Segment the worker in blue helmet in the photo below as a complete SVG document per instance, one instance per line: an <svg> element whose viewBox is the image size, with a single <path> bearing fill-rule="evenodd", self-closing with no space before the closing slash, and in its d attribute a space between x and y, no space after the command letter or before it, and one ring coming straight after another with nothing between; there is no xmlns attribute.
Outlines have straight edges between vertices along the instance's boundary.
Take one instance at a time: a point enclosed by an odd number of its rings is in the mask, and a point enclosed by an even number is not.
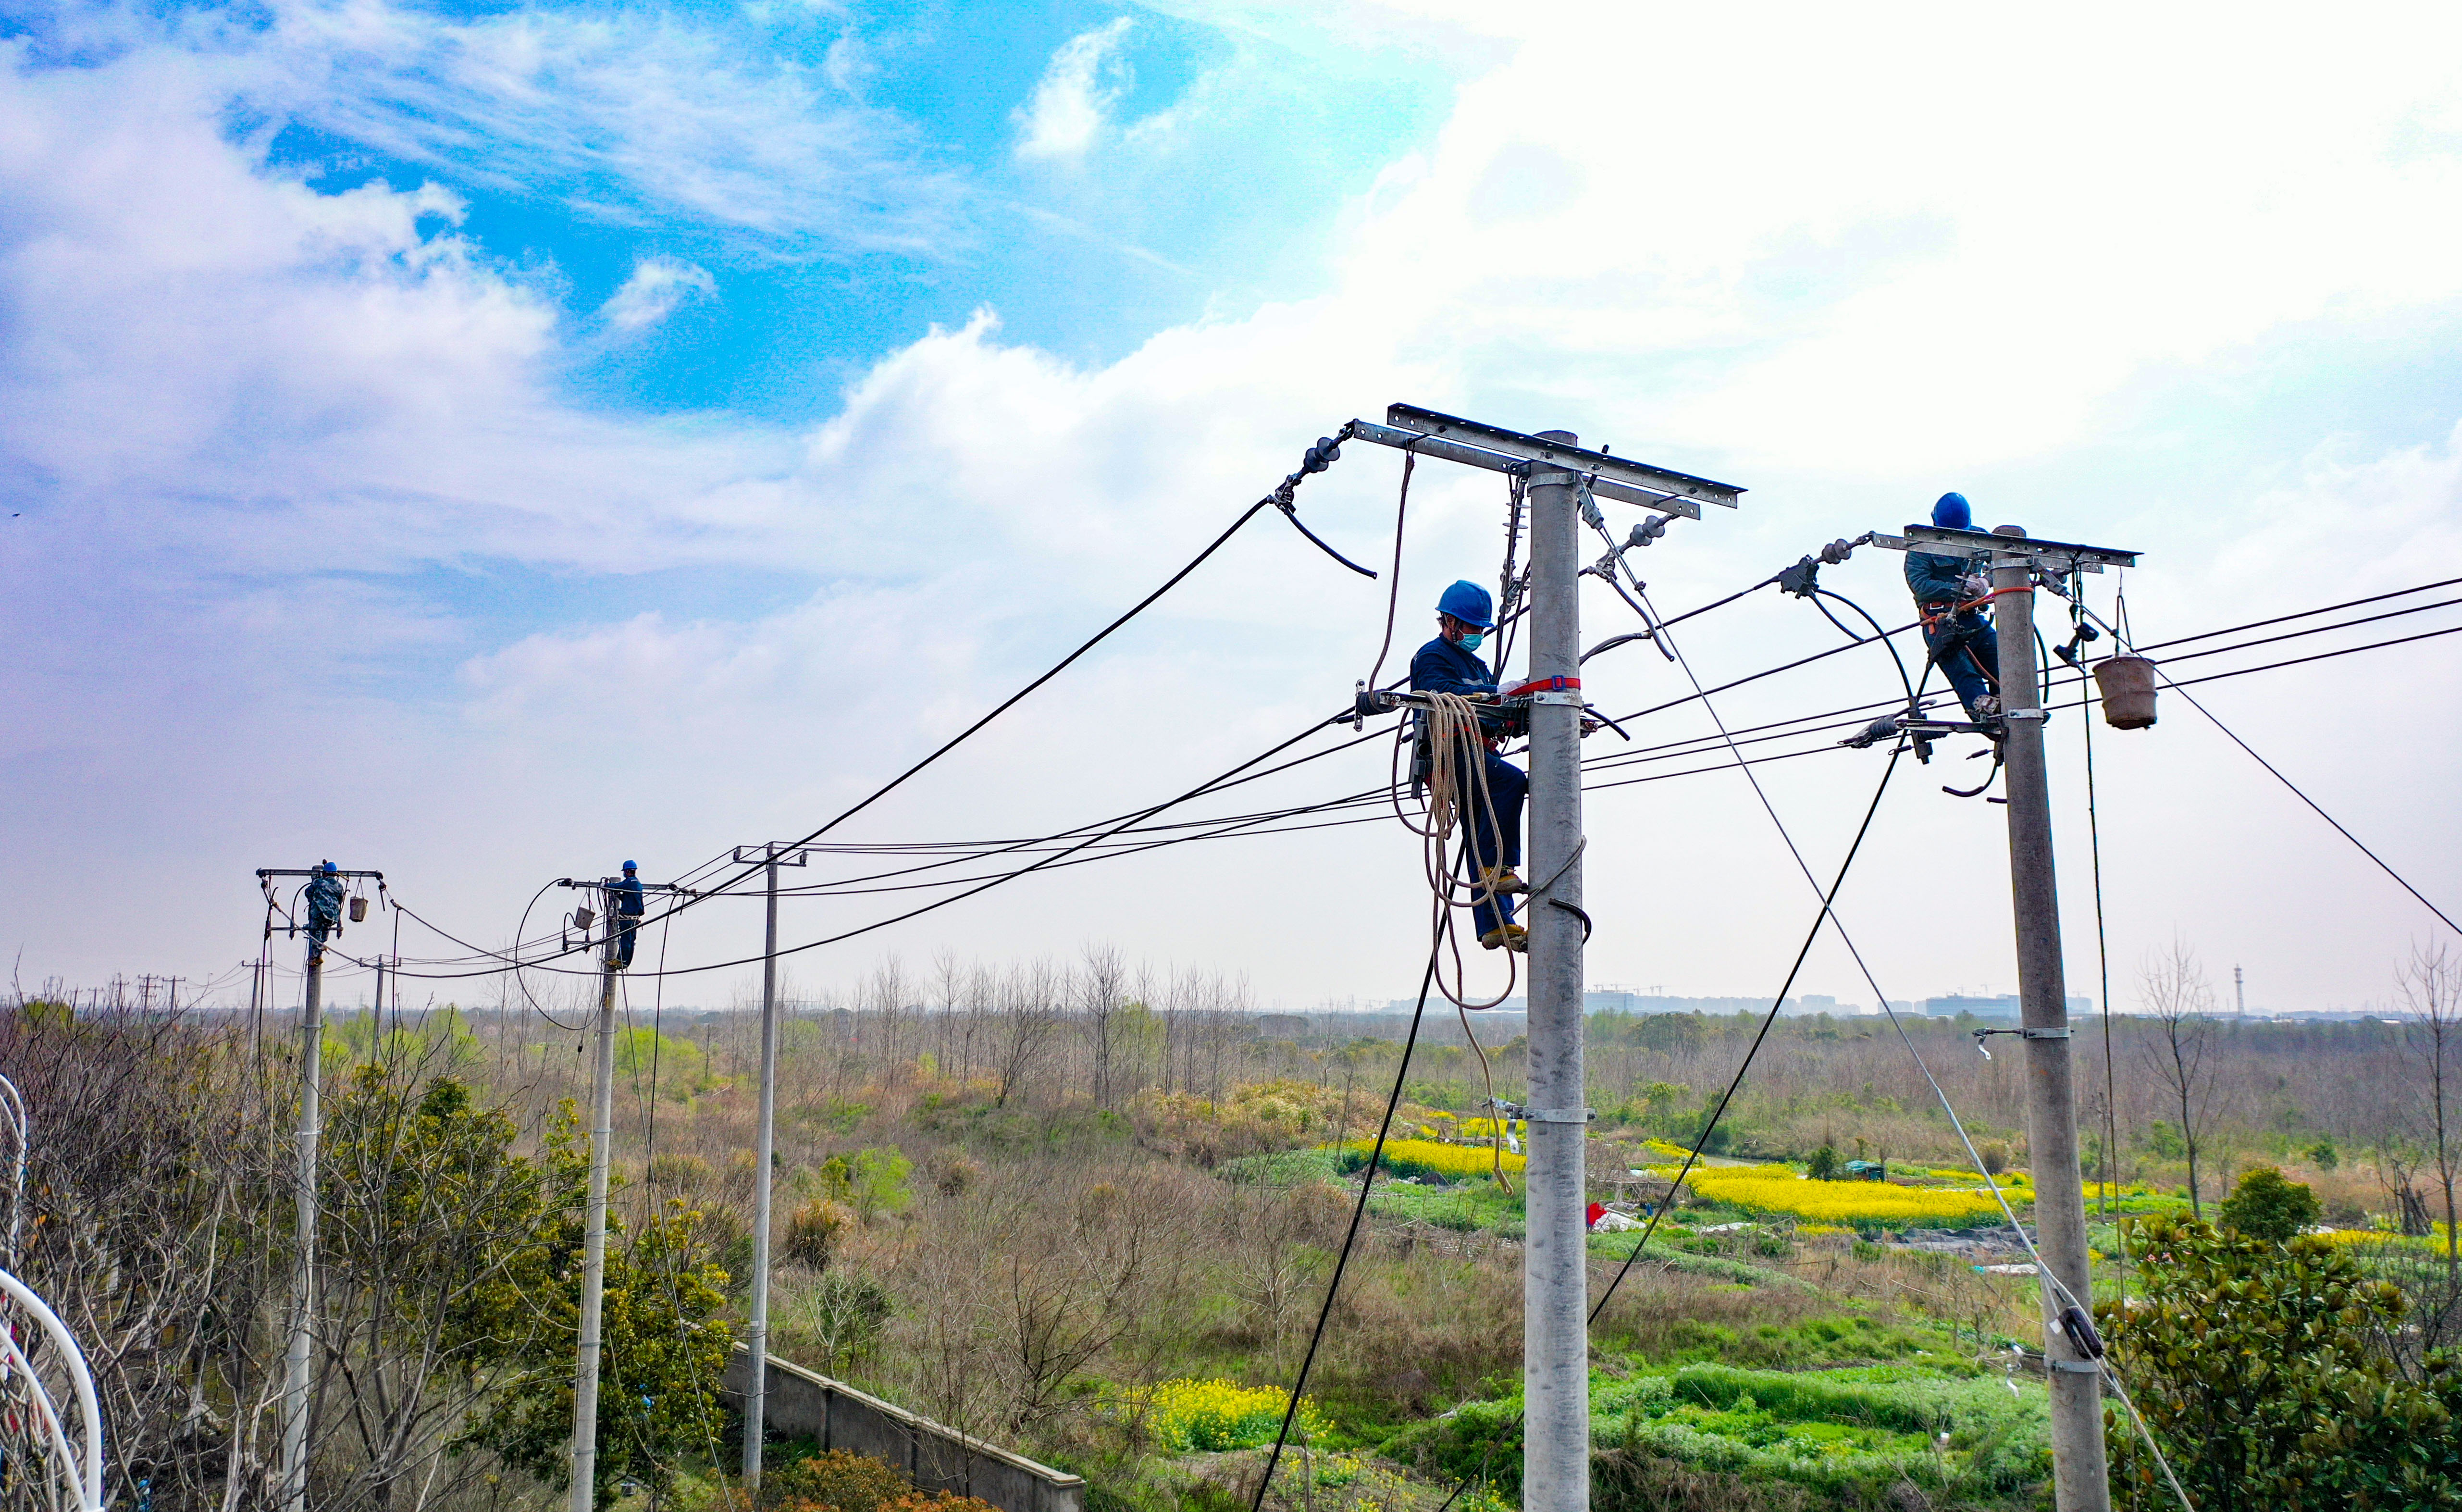
<svg viewBox="0 0 2462 1512"><path fill-rule="evenodd" d="M339 932L346 887L335 864L326 859L312 875L306 890L306 897L312 950L319 956L328 938Z"/></svg>
<svg viewBox="0 0 2462 1512"><path fill-rule="evenodd" d="M610 904L611 925L616 931L617 969L628 968L634 959L637 930L644 912L643 888L637 877L636 861L628 860L623 863L621 880L608 884L607 891Z"/></svg>
<svg viewBox="0 0 2462 1512"><path fill-rule="evenodd" d="M1469 850L1476 872L1471 905L1480 942L1486 948L1526 949L1526 930L1515 920L1514 896L1527 890L1516 872L1522 858L1522 816L1529 783L1525 773L1498 756L1495 724L1483 718L1480 749L1474 754L1485 772L1486 805L1466 794L1463 804ZM1436 606L1438 636L1417 651L1411 663L1411 690L1451 694L1492 702L1499 695L1496 675L1477 655L1494 625L1492 597L1478 585L1462 579L1444 590ZM1469 771L1474 752L1457 752L1456 770Z"/></svg>
<svg viewBox="0 0 2462 1512"><path fill-rule="evenodd" d="M1904 566L1907 582L1922 616L1922 632L1933 662L1942 669L1971 720L1982 724L1998 719L1998 649L1996 632L1982 611L1991 591L1987 559L1981 554L1907 551ZM1933 525L1946 529L1972 529L1970 505L1962 493L1944 493L1933 508Z"/></svg>

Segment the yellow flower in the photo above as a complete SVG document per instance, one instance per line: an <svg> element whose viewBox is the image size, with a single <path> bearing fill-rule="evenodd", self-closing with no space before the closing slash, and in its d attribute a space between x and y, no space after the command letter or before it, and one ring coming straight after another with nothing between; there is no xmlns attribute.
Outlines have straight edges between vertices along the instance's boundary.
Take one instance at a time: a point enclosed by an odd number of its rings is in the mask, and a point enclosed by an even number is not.
<svg viewBox="0 0 2462 1512"><path fill-rule="evenodd" d="M1287 1393L1272 1388L1245 1388L1230 1380L1183 1378L1166 1382L1114 1403L1112 1411L1126 1417L1141 1410L1157 1439L1177 1452L1216 1451L1259 1447L1273 1441L1290 1401ZM1294 1436L1304 1439L1323 1432L1325 1425L1312 1401L1303 1396L1293 1425Z"/></svg>
<svg viewBox="0 0 2462 1512"><path fill-rule="evenodd" d="M1698 1197L1760 1212L1784 1213L1821 1221L1846 1224L1965 1220L1997 1214L1998 1205L1987 1192L1902 1187L1881 1182L1806 1180L1782 1164L1754 1167L1696 1167L1687 1181ZM1674 1167L1657 1172L1672 1177Z"/></svg>
<svg viewBox="0 0 2462 1512"><path fill-rule="evenodd" d="M1418 1139L1387 1140L1382 1157L1386 1168L1405 1173L1429 1172L1454 1177L1486 1176L1493 1170L1494 1156L1488 1144L1463 1145ZM1524 1157L1508 1150L1502 1153L1503 1169L1509 1173L1523 1171L1526 1163ZM1371 1140L1356 1140L1344 1147L1365 1158L1374 1147Z"/></svg>

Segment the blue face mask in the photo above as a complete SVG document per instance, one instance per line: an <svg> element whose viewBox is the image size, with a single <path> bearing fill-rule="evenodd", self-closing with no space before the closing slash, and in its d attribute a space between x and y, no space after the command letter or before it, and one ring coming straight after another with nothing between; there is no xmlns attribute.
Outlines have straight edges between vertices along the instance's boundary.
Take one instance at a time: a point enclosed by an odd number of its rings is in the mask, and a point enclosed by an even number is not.
<svg viewBox="0 0 2462 1512"><path fill-rule="evenodd" d="M1457 643L1464 650L1476 653L1481 646L1485 638L1485 633L1480 631L1471 631L1463 634Z"/></svg>

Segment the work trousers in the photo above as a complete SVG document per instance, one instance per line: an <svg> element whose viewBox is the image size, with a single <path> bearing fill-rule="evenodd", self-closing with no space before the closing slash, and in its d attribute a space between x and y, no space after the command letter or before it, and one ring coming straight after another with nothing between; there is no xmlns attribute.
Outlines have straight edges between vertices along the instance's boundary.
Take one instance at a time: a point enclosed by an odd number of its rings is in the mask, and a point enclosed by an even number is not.
<svg viewBox="0 0 2462 1512"><path fill-rule="evenodd" d="M1977 610L1934 616L1934 606L1927 606L1923 634L1932 660L1940 667L1971 719L1980 698L1998 691L1998 649L1996 632Z"/></svg>
<svg viewBox="0 0 2462 1512"><path fill-rule="evenodd" d="M1488 802L1482 805L1476 790L1464 793L1461 808L1468 853L1474 870L1473 912L1477 934L1483 936L1513 920L1516 903L1511 894L1490 897L1475 881L1478 874L1501 867L1519 868L1523 853L1523 813L1529 785L1525 773L1480 745Z"/></svg>

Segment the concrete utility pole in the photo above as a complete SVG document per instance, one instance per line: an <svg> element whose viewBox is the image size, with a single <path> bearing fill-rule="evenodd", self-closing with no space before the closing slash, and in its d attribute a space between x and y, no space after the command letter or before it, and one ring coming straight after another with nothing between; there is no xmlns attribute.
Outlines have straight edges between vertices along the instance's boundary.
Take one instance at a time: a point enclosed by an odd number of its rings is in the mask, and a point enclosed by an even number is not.
<svg viewBox="0 0 2462 1512"><path fill-rule="evenodd" d="M301 1032L302 1047L294 1183L295 1252L292 1312L285 1359L277 1503L286 1512L303 1512L306 1504L313 1353L320 1112L322 998L325 942L309 924L293 923L290 932L308 930ZM272 877L317 877L323 871L316 870L260 869L256 874L267 890ZM376 878L381 886L380 871L339 871L332 875L343 879Z"/></svg>
<svg viewBox="0 0 2462 1512"><path fill-rule="evenodd" d="M2036 556L2019 550L1992 556L2006 768L2007 816L2028 1108L2029 1153L2037 1197L2038 1247L2052 1275L2080 1305L2090 1305L2091 1284L2060 923L2033 611ZM2109 1512L2108 1476L2101 1403L2101 1367L2060 1324L2067 1301L2048 1282L2041 1287L2058 1512ZM2022 539L2022 529L2003 525L1994 535Z"/></svg>
<svg viewBox="0 0 2462 1512"><path fill-rule="evenodd" d="M2014 525L1984 531L1914 525L1902 537L1874 532L1868 539L1882 549L1990 560L1999 664L1998 671L2021 1026L2021 1036L2026 1057L2029 1146L2037 1194L2038 1249L2046 1270L2041 1284L2057 1512L2109 1512L2107 1465L2100 1402L2103 1347L2089 1317L2090 1276L2045 757L2033 609L2035 586L2137 564L2136 551L2032 538ZM1912 707L1893 722L1925 753L1931 741L1954 733L1993 733L1990 725L1933 719Z"/></svg>
<svg viewBox="0 0 2462 1512"><path fill-rule="evenodd" d="M600 1001L594 1037L592 1129L574 1404L573 1442L570 1505L573 1512L593 1512L596 1440L598 1382L603 1342L603 1304L609 1170L612 1136L615 1019L617 964L616 925L610 917L600 965Z"/></svg>
<svg viewBox="0 0 2462 1512"><path fill-rule="evenodd" d="M1355 419L1318 445L1358 440L1525 479L1530 533L1530 647L1526 682L1506 692L1529 697L1530 762L1528 872L1528 1108L1509 1112L1527 1122L1524 1381L1525 1436L1523 1505L1529 1512L1587 1512L1589 1482L1586 1160L1587 1124L1583 1044L1585 1004L1580 732L1583 712L1578 587L1585 571L1607 576L1613 563L1581 566L1585 495L1636 504L1660 512L1620 546L1593 508L1588 519L1606 540L1611 558L1658 536L1674 516L1699 520L1703 503L1737 508L1741 488L1581 448L1571 432L1525 434L1397 403L1381 425ZM1407 705L1410 696L1380 693L1361 685L1356 697L1361 717Z"/></svg>
<svg viewBox="0 0 2462 1512"><path fill-rule="evenodd" d="M737 847L733 857L738 865L759 862L765 865L767 888L753 1239L752 1277L747 1335L750 1375L745 1397L742 1476L748 1489L757 1491L762 1471L763 1431L766 1421L766 1377L772 1218L772 1178L778 1032L777 1028L776 961L778 938L778 868L805 865L809 853L771 842L760 847Z"/></svg>
<svg viewBox="0 0 2462 1512"><path fill-rule="evenodd" d="M1527 1512L1585 1512L1589 1499L1586 1150L1587 1112L1584 1072L1584 943L1581 918L1553 904L1582 905L1579 644L1580 522L1574 471L1533 467L1527 490L1531 512L1531 622L1528 677L1543 686L1530 709L1529 878L1536 891L1529 898L1527 1122L1524 1369L1526 1421L1523 1505ZM1569 447L1578 443L1571 432L1541 432L1537 439Z"/></svg>
<svg viewBox="0 0 2462 1512"><path fill-rule="evenodd" d="M2234 970L2235 1004L2235 1016L2245 1019L2245 1003L2243 968L2235 963Z"/></svg>
<svg viewBox="0 0 2462 1512"><path fill-rule="evenodd" d="M601 911L600 1002L594 1039L592 1136L585 1225L584 1271L578 1336L569 1506L572 1512L594 1512L598 1386L603 1344L603 1309L609 1170L613 1136L614 1050L617 976L625 929L638 925L638 915L628 925L616 911L616 877L593 882L563 881L564 886L592 890ZM671 884L642 884L642 893L681 891Z"/></svg>

